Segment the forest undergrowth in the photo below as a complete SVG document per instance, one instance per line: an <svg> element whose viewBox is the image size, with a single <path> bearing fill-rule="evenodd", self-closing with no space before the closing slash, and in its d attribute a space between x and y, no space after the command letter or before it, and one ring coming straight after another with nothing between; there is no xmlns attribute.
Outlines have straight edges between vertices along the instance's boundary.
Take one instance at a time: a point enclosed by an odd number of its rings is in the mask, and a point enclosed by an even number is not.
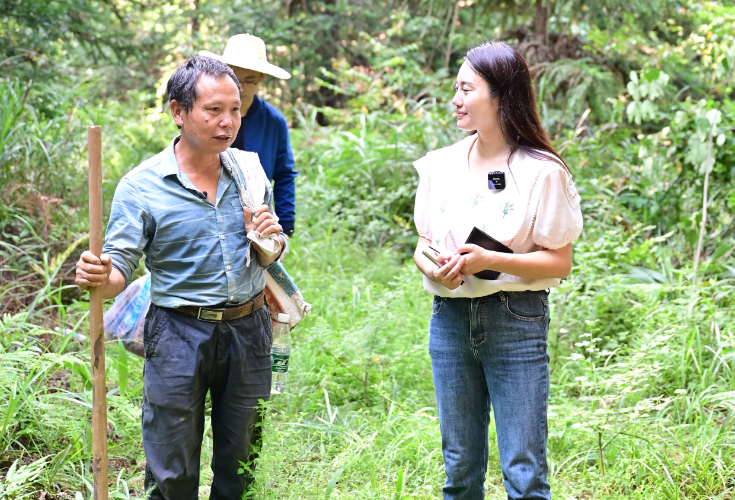
<svg viewBox="0 0 735 500"><path fill-rule="evenodd" d="M577 246L573 275L552 293L552 323L548 342L552 375L549 456L551 482L558 498L730 498L734 489L735 336L732 332L734 279L709 282L694 289L681 279L657 283L609 265L608 253L631 254L656 250L641 230L634 238L611 232L602 246L588 234ZM411 264L401 265L391 249L370 256L338 233L326 231L313 239L297 238L289 262L295 278L314 305L314 313L295 331L289 394L273 398L265 422L265 437L254 498L437 498L444 478L439 432L427 345L431 298L422 290L420 275ZM42 490L58 498L90 495L90 397L89 350L80 335L85 335L84 303L56 307L60 327L34 325L24 312L5 316L0 390L4 463L3 492L4 498L36 498ZM141 498L144 460L140 434L140 406L142 399L142 359L132 356L113 341L107 345L109 443L112 498ZM487 484L488 498L504 498L498 459L491 425L491 458ZM212 471L205 465L211 453L211 427L206 419L201 496L206 499ZM333 249L328 254L314 250L321 245Z"/></svg>

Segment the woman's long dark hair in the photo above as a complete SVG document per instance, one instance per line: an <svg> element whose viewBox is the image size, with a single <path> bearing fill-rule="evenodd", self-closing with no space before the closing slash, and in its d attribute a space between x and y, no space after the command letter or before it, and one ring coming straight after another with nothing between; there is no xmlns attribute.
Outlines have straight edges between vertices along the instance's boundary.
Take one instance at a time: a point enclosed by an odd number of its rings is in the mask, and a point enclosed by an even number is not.
<svg viewBox="0 0 735 500"><path fill-rule="evenodd" d="M526 61L514 48L502 41L487 41L467 51L466 60L474 71L486 81L490 89L491 96L499 98L497 116L504 138L511 148L509 160L517 150L521 150L532 158L559 162L569 171L568 167L552 145L541 124L537 109L535 94L531 77Z"/></svg>

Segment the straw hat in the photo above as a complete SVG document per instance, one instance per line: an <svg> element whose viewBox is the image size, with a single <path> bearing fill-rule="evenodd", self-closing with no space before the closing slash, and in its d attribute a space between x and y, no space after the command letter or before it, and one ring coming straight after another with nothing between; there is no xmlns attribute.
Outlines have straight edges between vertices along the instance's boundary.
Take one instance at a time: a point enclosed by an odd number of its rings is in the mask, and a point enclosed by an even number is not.
<svg viewBox="0 0 735 500"><path fill-rule="evenodd" d="M268 74L280 79L288 79L292 76L283 69L268 62L266 54L266 47L264 42L261 38L248 34L238 34L229 39L224 50L223 56L207 51L199 51L199 55L211 57L232 66L248 69Z"/></svg>

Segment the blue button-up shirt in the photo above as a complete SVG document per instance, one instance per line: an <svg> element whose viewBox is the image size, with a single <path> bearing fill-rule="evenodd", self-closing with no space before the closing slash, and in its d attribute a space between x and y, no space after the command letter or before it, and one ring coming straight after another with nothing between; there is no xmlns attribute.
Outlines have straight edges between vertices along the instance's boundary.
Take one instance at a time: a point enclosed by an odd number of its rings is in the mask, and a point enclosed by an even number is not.
<svg viewBox="0 0 735 500"><path fill-rule="evenodd" d="M231 147L258 153L260 161L267 176L274 184L274 197L276 213L285 233L294 230L295 214L295 179L298 174L294 167L294 159L290 145L288 124L282 113L256 95L251 106L242 120L238 133Z"/></svg>
<svg viewBox="0 0 735 500"><path fill-rule="evenodd" d="M246 258L250 243L246 236L243 210L234 181L223 167L221 171L215 204L210 203L179 169L174 152L178 136L164 151L144 162L124 176L118 184L112 203L103 252L111 257L113 264L129 284L142 254L146 255L145 264L151 274L151 292L153 304L164 307L176 307L184 305L210 306L226 302L246 302L262 291L265 286L265 277L253 250L250 266L246 266ZM265 202L272 208L271 186L264 182Z"/></svg>

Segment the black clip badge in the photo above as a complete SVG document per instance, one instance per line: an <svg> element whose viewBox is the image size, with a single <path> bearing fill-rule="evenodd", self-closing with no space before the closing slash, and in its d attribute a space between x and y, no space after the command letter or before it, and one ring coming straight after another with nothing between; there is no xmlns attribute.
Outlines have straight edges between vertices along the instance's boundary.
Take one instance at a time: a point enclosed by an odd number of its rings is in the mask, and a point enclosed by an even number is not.
<svg viewBox="0 0 735 500"><path fill-rule="evenodd" d="M496 171L488 173L488 189L493 190L502 190L506 188L505 172Z"/></svg>

